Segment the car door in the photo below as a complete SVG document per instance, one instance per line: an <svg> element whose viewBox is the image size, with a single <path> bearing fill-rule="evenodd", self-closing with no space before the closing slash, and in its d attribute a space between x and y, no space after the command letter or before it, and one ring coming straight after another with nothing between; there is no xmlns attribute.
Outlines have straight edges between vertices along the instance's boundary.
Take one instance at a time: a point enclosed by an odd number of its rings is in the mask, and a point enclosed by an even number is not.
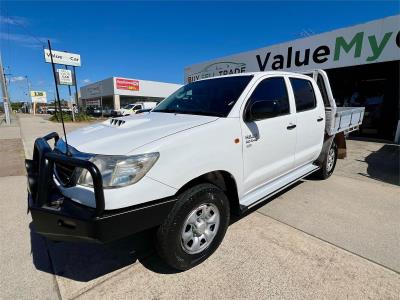
<svg viewBox="0 0 400 300"><path fill-rule="evenodd" d="M272 180L289 171L293 168L296 139L296 132L295 115L290 102L287 86L287 82L283 76L276 76L261 79L250 94L243 111L242 127L244 184L243 185L245 195ZM274 113L269 115L264 113L271 107L274 107ZM250 119L249 114L258 114L260 115L256 120Z"/></svg>
<svg viewBox="0 0 400 300"><path fill-rule="evenodd" d="M325 125L325 114L324 107L321 95L315 82L306 78L294 77L290 77L289 80L292 88L296 111L297 139L296 143L295 158L294 164L296 168L314 161L320 154L322 147Z"/></svg>

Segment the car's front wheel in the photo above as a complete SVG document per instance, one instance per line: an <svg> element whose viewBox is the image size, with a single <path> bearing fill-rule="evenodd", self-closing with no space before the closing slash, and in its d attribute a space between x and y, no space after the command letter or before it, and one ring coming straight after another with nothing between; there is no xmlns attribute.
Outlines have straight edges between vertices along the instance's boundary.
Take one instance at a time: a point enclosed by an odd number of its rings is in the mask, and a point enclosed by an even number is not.
<svg viewBox="0 0 400 300"><path fill-rule="evenodd" d="M194 186L179 195L177 202L165 221L158 230L157 235L157 247L159 255L163 258L166 263L172 267L179 270L187 270L199 264L209 257L219 246L224 236L229 224L229 202L224 192L214 185L206 183Z"/></svg>

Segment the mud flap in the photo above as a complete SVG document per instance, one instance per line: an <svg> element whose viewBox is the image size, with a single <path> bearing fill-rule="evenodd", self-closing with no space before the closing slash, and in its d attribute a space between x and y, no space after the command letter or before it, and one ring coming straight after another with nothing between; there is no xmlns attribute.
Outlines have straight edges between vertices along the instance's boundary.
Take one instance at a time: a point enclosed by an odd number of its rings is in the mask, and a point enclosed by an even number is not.
<svg viewBox="0 0 400 300"><path fill-rule="evenodd" d="M338 149L338 159L344 159L347 155L346 139L344 133L345 132L341 132L337 134L336 134L334 139Z"/></svg>
<svg viewBox="0 0 400 300"><path fill-rule="evenodd" d="M326 135L324 139L324 140L321 152L319 156L315 162L315 164L319 166L320 167L322 166L325 158L330 148L335 137L336 136L328 136Z"/></svg>

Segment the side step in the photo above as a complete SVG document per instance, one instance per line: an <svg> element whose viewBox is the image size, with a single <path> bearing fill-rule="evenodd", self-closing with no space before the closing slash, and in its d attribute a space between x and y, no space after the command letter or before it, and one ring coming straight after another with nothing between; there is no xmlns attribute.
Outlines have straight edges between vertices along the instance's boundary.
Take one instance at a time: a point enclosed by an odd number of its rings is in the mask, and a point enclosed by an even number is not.
<svg viewBox="0 0 400 300"><path fill-rule="evenodd" d="M278 178L243 197L240 201L240 205L243 211L244 211L264 201L286 188L319 169L319 167L312 164L308 164L293 171L283 176Z"/></svg>

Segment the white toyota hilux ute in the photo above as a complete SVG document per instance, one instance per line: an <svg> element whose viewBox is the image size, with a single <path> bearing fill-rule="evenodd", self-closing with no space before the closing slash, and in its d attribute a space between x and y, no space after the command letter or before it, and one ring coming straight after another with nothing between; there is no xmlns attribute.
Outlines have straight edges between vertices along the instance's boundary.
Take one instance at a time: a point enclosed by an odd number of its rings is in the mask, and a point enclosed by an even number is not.
<svg viewBox="0 0 400 300"><path fill-rule="evenodd" d="M56 132L35 140L33 160L26 160L29 196L28 203L36 232L54 240L93 241L104 243L157 226L157 248L160 256L175 269L186 270L202 262L215 251L223 239L232 215L239 215L297 181L313 173L321 179L328 178L334 170L337 159L346 155L345 134L358 128L362 121L364 108L336 108L326 72L317 70L309 74L278 72L247 73L207 79L187 84L163 101L149 113L112 119L74 131L61 140ZM54 139L54 146L50 146L49 141Z"/></svg>

